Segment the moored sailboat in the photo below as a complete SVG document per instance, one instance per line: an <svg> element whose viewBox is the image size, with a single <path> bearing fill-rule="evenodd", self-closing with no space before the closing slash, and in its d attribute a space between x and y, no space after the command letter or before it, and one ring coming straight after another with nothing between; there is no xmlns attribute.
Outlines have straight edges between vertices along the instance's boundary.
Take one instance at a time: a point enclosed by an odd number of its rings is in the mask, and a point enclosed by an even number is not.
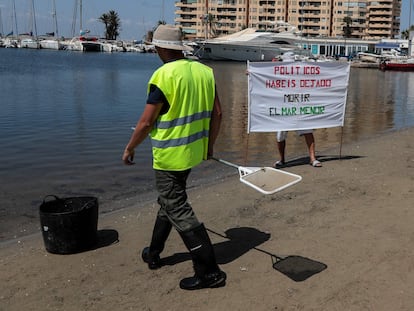
<svg viewBox="0 0 414 311"><path fill-rule="evenodd" d="M42 38L39 42L40 46L40 48L46 49L61 50L64 48L64 45L59 38L58 27L57 19L56 6L55 0L53 0L53 11L52 15L53 17L54 31L50 33L46 33L47 37Z"/></svg>
<svg viewBox="0 0 414 311"><path fill-rule="evenodd" d="M18 47L21 48L37 49L40 48L39 42L37 36L36 14L35 11L34 0L30 0L30 2L29 27L30 27L28 32L19 35L19 39Z"/></svg>
<svg viewBox="0 0 414 311"><path fill-rule="evenodd" d="M79 3L80 21L80 29L79 36L73 37L71 41L67 43L66 49L75 51L94 52L103 52L103 45L98 38L93 36L89 36L90 31L83 29L83 12L82 0L75 0L76 6L77 8Z"/></svg>

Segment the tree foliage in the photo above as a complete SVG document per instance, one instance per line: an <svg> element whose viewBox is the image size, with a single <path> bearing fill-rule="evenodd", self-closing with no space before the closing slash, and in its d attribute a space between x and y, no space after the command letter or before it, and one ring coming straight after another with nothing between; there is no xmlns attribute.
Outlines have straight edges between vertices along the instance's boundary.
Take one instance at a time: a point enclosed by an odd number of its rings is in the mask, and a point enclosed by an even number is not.
<svg viewBox="0 0 414 311"><path fill-rule="evenodd" d="M112 40L116 40L120 33L119 33L121 25L120 19L118 15L118 13L111 9L108 13L104 13L97 19L105 25L105 39Z"/></svg>
<svg viewBox="0 0 414 311"><path fill-rule="evenodd" d="M414 31L414 25L411 25L410 28L407 29L401 32L401 38L404 39L409 39L409 33L410 31Z"/></svg>
<svg viewBox="0 0 414 311"><path fill-rule="evenodd" d="M343 34L345 38L350 38L352 34L352 27L351 29L352 22L352 18L348 16L345 16L343 20L343 21L345 24L345 26L343 28Z"/></svg>

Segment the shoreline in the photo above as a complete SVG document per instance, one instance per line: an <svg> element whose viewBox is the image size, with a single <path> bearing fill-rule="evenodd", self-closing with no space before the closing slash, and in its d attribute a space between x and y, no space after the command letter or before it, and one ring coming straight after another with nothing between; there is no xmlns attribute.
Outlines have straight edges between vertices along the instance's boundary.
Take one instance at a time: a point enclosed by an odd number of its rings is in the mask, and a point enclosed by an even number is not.
<svg viewBox="0 0 414 311"><path fill-rule="evenodd" d="M414 127L379 135L343 146L341 161L331 150L319 151L318 156L323 164L323 168L313 168L306 164L291 166L284 170L303 176L300 183L273 195L263 195L240 182L237 175L221 178L216 182L189 190L189 198L198 217L207 227L216 252L218 262L228 277L226 286L218 289L207 289L189 293L178 288L179 280L193 273L188 254L177 233L173 230L162 256L168 258L167 265L158 270L149 270L140 258L140 250L149 243L153 224L157 210L156 202L149 203L141 209L134 206L100 217L98 225L99 232L108 234L106 242L93 250L73 255L55 255L46 253L40 233L7 245L0 245L2 253L1 266L0 304L6 310L194 310L340 310L410 310L414 308L414 298L409 290L414 278L406 273L414 268L412 261L414 251L406 246L411 244L414 231L412 226L414 194L414 145L412 141ZM283 258L297 258L292 267L300 272L300 264L319 263L325 266L302 280L295 281L290 274L273 268L270 253Z"/></svg>
<svg viewBox="0 0 414 311"><path fill-rule="evenodd" d="M113 203L139 194L141 199L153 186L149 143L134 169L127 171L119 160L119 153L130 133L130 125L137 121L128 119L136 113L135 100L128 90L136 90L129 85L146 85L145 71L149 75L159 62L151 55L135 57L124 54L116 56L107 66L101 67L102 60L89 56L79 58L69 53L63 62L60 55L38 55L34 64L30 66L30 51L21 51L20 56L12 55L6 60L19 69L4 75L9 77L5 82L16 80L17 84L4 84L3 89L10 97L6 98L5 127L1 137L4 148L2 158L4 177L0 196L2 200L0 241L38 231L38 209L45 195L52 194L64 197L83 195L90 195L99 197L101 210L129 205L131 200L125 200L120 203ZM413 125L413 112L410 108L413 98L409 87L414 81L412 73L385 73L379 70L351 69L344 128L318 129L315 133L318 152L327 146L338 143L341 136L345 142L362 139L375 133ZM273 133L246 133L248 107L247 103L245 65L239 63L217 62L211 64L217 74L217 83L225 103L223 105L225 119L216 150L224 159L247 166L270 165L274 163L277 151ZM63 73L61 79L49 87L58 90L63 84L68 86L50 96L43 92L40 106L30 104L30 94L38 94L39 85L31 83L30 77L39 74L46 76ZM78 105L74 105L72 89L76 89L72 76L80 70L86 79L91 68L99 68L95 86L90 88ZM302 139L293 134L288 139L288 155L301 156L307 151ZM36 127L30 120L30 116L22 111L32 111L36 116ZM30 75L19 75L20 70L30 69ZM60 117L51 123L49 112ZM62 144L66 147L49 150L50 146ZM202 174L192 175L198 178L210 171L204 169ZM25 139L25 145L21 146L16 142ZM20 108L21 114L16 114L16 106ZM117 83L109 83L113 77ZM108 82L111 88L104 87ZM93 116L103 113L99 118ZM67 109L70 113L62 114ZM114 76L107 73L116 72ZM61 122L68 125L60 126Z"/></svg>
<svg viewBox="0 0 414 311"><path fill-rule="evenodd" d="M147 168L151 175L145 179L151 183L142 194L140 187L133 191L121 191L120 195L114 194L100 196L99 193L91 193L79 192L71 190L71 193L64 195L60 193L50 193L60 197L87 196L93 196L98 198L100 217L110 215L132 207L137 208L143 208L156 202L157 194L152 180L153 176L152 170L149 161ZM217 182L223 180L230 178L238 179L238 172L233 168L211 161L206 161L192 170L188 183L188 191L202 187L208 187ZM38 199L35 206L31 207L36 209L35 216L26 215L27 219L17 222L13 219L7 221L3 219L4 228L13 228L15 231L5 230L0 237L0 245L7 244L11 241L18 241L24 239L28 236L35 235L40 232L40 221L38 212L42 199ZM289 166L294 166L306 156L305 152L297 154L293 153L288 156ZM317 156L322 153L339 153L340 147L339 143L335 146L329 146L322 149L317 148L316 152ZM385 133L376 133L376 134L364 137L357 142L360 143ZM289 143L302 139L294 136L289 138ZM270 166L273 161L271 159L259 165ZM317 130L314 134L317 142L320 141ZM238 163L244 166L252 166L252 163ZM303 145L301 141L297 144ZM394 132L401 130L391 130ZM276 155L276 146L275 148L275 157Z"/></svg>

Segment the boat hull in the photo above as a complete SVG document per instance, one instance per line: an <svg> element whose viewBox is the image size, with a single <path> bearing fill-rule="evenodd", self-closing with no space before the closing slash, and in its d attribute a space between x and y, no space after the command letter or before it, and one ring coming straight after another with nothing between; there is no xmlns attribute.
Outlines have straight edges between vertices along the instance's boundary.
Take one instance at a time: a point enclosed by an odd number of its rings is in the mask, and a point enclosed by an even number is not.
<svg viewBox="0 0 414 311"><path fill-rule="evenodd" d="M82 41L81 43L83 47L83 51L88 52L102 52L103 50L102 45L100 42Z"/></svg>
<svg viewBox="0 0 414 311"><path fill-rule="evenodd" d="M43 40L39 42L40 46L40 48L44 49L61 50L63 49L64 45L60 42L57 40Z"/></svg>
<svg viewBox="0 0 414 311"><path fill-rule="evenodd" d="M294 51L296 47L287 45L285 46L281 45L269 46L254 46L250 45L228 44L221 44L205 43L200 45L195 53L194 53L198 58L208 60L215 60L248 61L271 61L279 56L283 53L289 51Z"/></svg>
<svg viewBox="0 0 414 311"><path fill-rule="evenodd" d="M20 48L35 49L39 49L40 46L38 41L31 39L22 39L19 46Z"/></svg>
<svg viewBox="0 0 414 311"><path fill-rule="evenodd" d="M414 62L405 63L393 62L382 62L380 65L380 69L384 71L390 71L388 70L399 71L414 71Z"/></svg>

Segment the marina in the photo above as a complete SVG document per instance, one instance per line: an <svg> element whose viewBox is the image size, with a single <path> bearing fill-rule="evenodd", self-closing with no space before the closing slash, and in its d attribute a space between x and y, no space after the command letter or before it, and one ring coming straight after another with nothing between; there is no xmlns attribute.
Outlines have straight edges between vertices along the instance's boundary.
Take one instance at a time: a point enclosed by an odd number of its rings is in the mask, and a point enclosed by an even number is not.
<svg viewBox="0 0 414 311"><path fill-rule="evenodd" d="M340 39L325 40L310 38L304 40L293 33L288 35L258 32L252 29L247 29L238 34L234 34L224 38L219 38L208 41L190 42L185 43L194 48L193 52L187 52L186 57L203 61L236 61L240 62L253 61L271 61L280 60L283 54L293 53L295 61L331 61L336 60L351 61L351 67L380 69L384 71L384 64L394 60L399 59L403 65L389 66L387 70L394 70L413 71L412 63L414 58L407 56L408 48L402 51L387 47L380 49L375 48L378 44L364 40L349 40L345 42ZM120 41L112 42L94 37L84 37L80 36L67 40L60 40L43 38L37 41L30 38L26 38L19 40L14 40L7 38L0 41L0 47L11 48L45 49L81 52L104 52L109 53L122 52L145 53L156 53L153 45L131 41ZM367 52L374 49L377 53Z"/></svg>
<svg viewBox="0 0 414 311"><path fill-rule="evenodd" d="M207 36L203 39L187 35L187 44L195 48L191 56L203 60L246 61L270 61L276 59L286 52L293 52L303 60L315 59L320 60L345 58L348 60L357 58L363 61L368 57L381 59L393 57L392 53L396 53L400 56L413 57L413 46L412 33L410 39L391 39L387 38L375 39L361 39L349 36L330 36L321 34L316 36L309 36L301 31L295 26L283 21L277 21L269 22L266 28L254 27L246 28L242 30L219 35ZM83 23L83 9L82 0L75 0L75 5L71 37L64 37L59 35L55 0L53 0L53 19L54 31L39 36L37 32L34 0L31 1L29 30L19 35L17 22L15 2L13 1L12 31L7 34L0 32L0 47L11 48L46 49L77 51L88 52L137 52L141 53L150 52L155 52L154 46L145 42L150 36L151 30L147 31L145 39L139 40L116 40L116 36L111 39L106 35L92 35Z"/></svg>
<svg viewBox="0 0 414 311"><path fill-rule="evenodd" d="M16 48L39 49L62 50L84 52L125 52L148 53L155 53L155 50L153 46L132 40L120 40L114 41L106 40L94 37L90 38L83 37L65 38L55 39L45 36L34 39L32 37L14 38L10 37L0 38L0 48Z"/></svg>
<svg viewBox="0 0 414 311"><path fill-rule="evenodd" d="M52 0L52 5L53 31L43 34L39 34L37 30L36 15L34 0L28 0L30 5L30 12L28 13L30 20L26 27L28 31L20 32L17 19L16 5L15 0L11 1L11 19L10 32L3 32L3 21L0 8L0 48L16 48L39 49L66 50L74 51L91 52L155 52L152 45L143 44L141 40L109 40L97 35L90 35L90 30L84 29L83 4L82 0L74 0L75 7L72 25L72 35L65 37L59 33L56 9L56 1ZM77 31L74 30L78 27Z"/></svg>

